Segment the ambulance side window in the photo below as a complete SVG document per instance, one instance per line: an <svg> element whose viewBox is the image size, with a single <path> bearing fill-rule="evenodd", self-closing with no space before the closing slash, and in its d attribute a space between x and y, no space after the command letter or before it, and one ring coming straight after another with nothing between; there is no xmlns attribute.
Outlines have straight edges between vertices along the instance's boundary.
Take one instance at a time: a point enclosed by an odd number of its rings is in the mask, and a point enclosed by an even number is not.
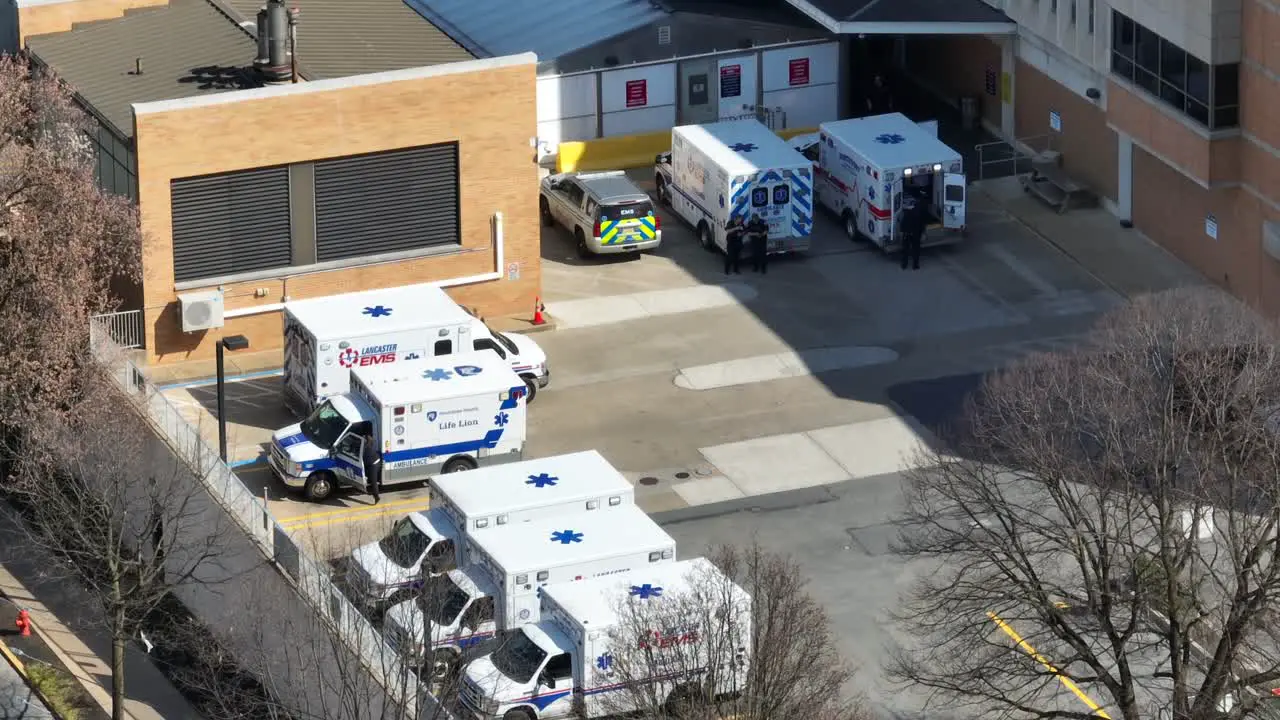
<svg viewBox="0 0 1280 720"><path fill-rule="evenodd" d="M500 358L506 359L506 354L493 340L485 338L486 339L478 339L473 341L473 349L476 351L491 350L497 353Z"/></svg>
<svg viewBox="0 0 1280 720"><path fill-rule="evenodd" d="M564 653L551 658L548 662L544 671L546 676L553 680L557 681L572 678L572 659L569 653Z"/></svg>
<svg viewBox="0 0 1280 720"><path fill-rule="evenodd" d="M448 355L452 353L453 349L452 340L447 339L437 341L434 345L434 355L437 356Z"/></svg>
<svg viewBox="0 0 1280 720"><path fill-rule="evenodd" d="M472 630L477 630L483 623L494 620L495 614L494 598L487 596L474 601L467 610L462 620L461 625L466 628Z"/></svg>
<svg viewBox="0 0 1280 720"><path fill-rule="evenodd" d="M790 202L790 188L786 185L779 185L773 187L773 204L778 205L784 205Z"/></svg>
<svg viewBox="0 0 1280 720"><path fill-rule="evenodd" d="M754 188L751 197L753 207L766 207L769 203L769 192L767 188Z"/></svg>

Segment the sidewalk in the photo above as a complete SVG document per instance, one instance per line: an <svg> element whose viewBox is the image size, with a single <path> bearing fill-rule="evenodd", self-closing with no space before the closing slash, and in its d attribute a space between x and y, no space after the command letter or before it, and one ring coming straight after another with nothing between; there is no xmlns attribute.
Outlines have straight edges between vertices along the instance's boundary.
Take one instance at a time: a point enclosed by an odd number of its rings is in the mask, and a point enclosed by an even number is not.
<svg viewBox="0 0 1280 720"><path fill-rule="evenodd" d="M55 657L45 662L64 665L109 717L111 708L110 637L99 618L100 608L72 579L53 576L48 560L31 551L31 543L14 523L18 521L9 507L0 507L0 592L9 602L0 601L0 627L12 628L17 607L28 609L33 628L32 636L28 638L12 635L0 637L0 642L37 661L45 660L37 655L46 649ZM197 719L201 717L135 643L129 643L125 656L126 717L132 720L154 720Z"/></svg>
<svg viewBox="0 0 1280 720"><path fill-rule="evenodd" d="M984 194L1011 216L1026 226L1073 259L1107 287L1127 298L1183 287L1210 285L1208 280L1137 230L1122 228L1115 216L1103 208L1070 210L1061 215L1036 198L1026 195L1016 176L975 182L970 190Z"/></svg>

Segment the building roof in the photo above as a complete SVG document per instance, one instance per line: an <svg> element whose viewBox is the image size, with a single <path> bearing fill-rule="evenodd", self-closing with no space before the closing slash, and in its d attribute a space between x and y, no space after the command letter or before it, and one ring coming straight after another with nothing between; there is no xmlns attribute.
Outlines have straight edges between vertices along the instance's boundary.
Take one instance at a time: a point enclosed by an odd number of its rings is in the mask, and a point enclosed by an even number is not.
<svg viewBox="0 0 1280 720"><path fill-rule="evenodd" d="M531 51L542 60L550 60L639 28L664 17L668 13L646 0L475 0L403 0L431 24L438 27L477 57L491 57Z"/></svg>
<svg viewBox="0 0 1280 720"><path fill-rule="evenodd" d="M68 32L30 37L27 43L34 56L72 86L83 100L122 137L133 137L132 103L224 92L258 85L250 70L257 47L252 37L206 0L172 0L168 6L129 11L121 18L78 24Z"/></svg>
<svg viewBox="0 0 1280 720"><path fill-rule="evenodd" d="M297 55L301 73L309 80L339 77L471 60L476 57L400 0L289 0L290 5L299 8L297 32ZM266 0L214 0L221 3L242 22L256 23L257 12Z"/></svg>
<svg viewBox="0 0 1280 720"><path fill-rule="evenodd" d="M933 26L948 25L973 25L982 27L974 29L961 29L965 32L1013 31L1017 28L1004 13L981 0L788 0L791 4L833 32L843 33L876 32L876 24L895 24L905 26L902 30L912 33L947 31Z"/></svg>
<svg viewBox="0 0 1280 720"><path fill-rule="evenodd" d="M784 0L657 0L658 4L673 13L685 13L710 16L726 19L736 19L801 28L817 28L821 27L806 15Z"/></svg>

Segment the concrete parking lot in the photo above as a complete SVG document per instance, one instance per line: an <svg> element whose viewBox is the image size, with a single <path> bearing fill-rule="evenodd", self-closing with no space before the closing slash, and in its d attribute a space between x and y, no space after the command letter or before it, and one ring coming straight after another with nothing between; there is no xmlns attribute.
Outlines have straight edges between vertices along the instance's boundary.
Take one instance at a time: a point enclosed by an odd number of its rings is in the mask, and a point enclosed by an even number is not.
<svg viewBox="0 0 1280 720"><path fill-rule="evenodd" d="M893 403L887 389L908 380L987 370L1025 352L1069 343L1119 297L1085 270L976 193L969 206L971 237L960 245L926 252L921 271L904 271L872 246L851 242L832 219L819 216L809 254L772 260L767 274L724 275L721 257L698 248L689 229L663 212L663 247L638 257L580 259L562 230L543 228L544 300L560 327L535 337L549 355L554 380L531 407L527 458L595 448L636 482L642 505L652 513L897 471L916 446L933 438ZM320 506L302 501L274 482L260 465L240 467L242 478L292 530L310 527L308 544L324 555L341 554L355 542L377 535L402 513L428 502L422 487L388 488L379 507L360 495L341 495ZM250 464L260 457L272 431L292 421L280 405L279 378L268 376L227 384L227 414L231 460ZM213 387L209 384L167 389L168 397L215 440Z"/></svg>

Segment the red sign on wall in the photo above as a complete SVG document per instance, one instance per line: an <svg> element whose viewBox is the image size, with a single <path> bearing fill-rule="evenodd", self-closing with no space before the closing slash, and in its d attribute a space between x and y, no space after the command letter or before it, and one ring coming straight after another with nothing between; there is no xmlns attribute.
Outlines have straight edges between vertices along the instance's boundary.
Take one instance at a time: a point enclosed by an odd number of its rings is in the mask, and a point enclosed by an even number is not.
<svg viewBox="0 0 1280 720"><path fill-rule="evenodd" d="M647 81L643 79L627 81L625 86L626 100L626 108L632 108L643 107L647 105Z"/></svg>
<svg viewBox="0 0 1280 720"><path fill-rule="evenodd" d="M809 84L810 80L810 62L809 58L798 58L789 60L789 84L792 86L800 86Z"/></svg>

